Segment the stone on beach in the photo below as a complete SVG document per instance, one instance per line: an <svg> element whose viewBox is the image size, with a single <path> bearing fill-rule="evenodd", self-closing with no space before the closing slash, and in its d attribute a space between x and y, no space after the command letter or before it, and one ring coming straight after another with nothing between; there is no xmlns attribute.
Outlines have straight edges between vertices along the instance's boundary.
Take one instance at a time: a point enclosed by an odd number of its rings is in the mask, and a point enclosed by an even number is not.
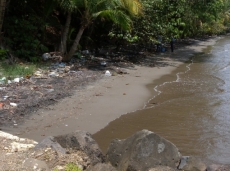
<svg viewBox="0 0 230 171"><path fill-rule="evenodd" d="M36 149L43 148L52 148L56 151L64 154L68 152L69 150L78 151L82 151L88 155L91 161L91 164L94 165L98 163L100 163L104 161L104 156L101 151L98 145L94 139L92 138L91 134L85 131L76 131L74 132L69 134L56 136L52 137L48 137L42 141L35 147Z"/></svg>
<svg viewBox="0 0 230 171"><path fill-rule="evenodd" d="M181 156L179 151L175 145L163 138L150 131L146 130L143 130L138 132L124 140L113 140L110 145L107 152L106 157L107 161L111 163L115 167L119 170L133 170L131 171L146 170L160 165L164 166L168 166L174 168L178 167Z"/></svg>

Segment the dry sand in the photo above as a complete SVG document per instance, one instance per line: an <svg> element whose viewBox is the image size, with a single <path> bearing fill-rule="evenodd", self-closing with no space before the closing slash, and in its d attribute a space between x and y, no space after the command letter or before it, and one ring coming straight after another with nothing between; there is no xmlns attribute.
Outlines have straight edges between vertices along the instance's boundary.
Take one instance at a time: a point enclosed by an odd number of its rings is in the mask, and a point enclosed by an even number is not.
<svg viewBox="0 0 230 171"><path fill-rule="evenodd" d="M124 114L134 111L142 109L148 101L153 95L146 85L151 84L156 80L167 74L171 73L180 65L195 53L200 52L209 45L213 45L218 38L202 41L198 41L194 44L180 49L173 53L169 52L159 55L160 62L166 66L156 67L136 66L132 69L127 69L128 74L106 77L80 90L76 90L73 96L63 99L55 105L48 108L50 109L42 109L36 112L23 124L9 130L8 131L12 133L17 134L21 137L26 137L38 141L42 140L44 136L65 134L77 130L84 130L93 134L105 127L108 123Z"/></svg>

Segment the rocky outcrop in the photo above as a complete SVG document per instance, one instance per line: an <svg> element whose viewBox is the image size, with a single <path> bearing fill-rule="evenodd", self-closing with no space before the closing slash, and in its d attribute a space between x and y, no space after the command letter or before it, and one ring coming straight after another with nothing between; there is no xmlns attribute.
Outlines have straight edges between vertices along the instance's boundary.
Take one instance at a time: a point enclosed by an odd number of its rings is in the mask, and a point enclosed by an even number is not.
<svg viewBox="0 0 230 171"><path fill-rule="evenodd" d="M123 140L119 140L117 139L112 141L108 149L106 156L106 160L96 142L87 131L76 131L72 133L64 135L46 137L44 140L37 144L35 141L21 138L0 131L0 140L1 144L0 149L0 170L21 170L25 171L38 170L42 170L46 171L53 170L65 171L69 164L73 164L82 170L91 171L179 171L177 170L186 171L226 171L230 170L230 165L222 165L212 164L207 167L200 159L192 156L181 156L176 146L165 139L148 130L142 130Z"/></svg>
<svg viewBox="0 0 230 171"><path fill-rule="evenodd" d="M165 139L150 131L146 130L143 130L136 133L130 137L124 140L113 140L110 145L107 152L106 156L106 160L109 162L120 171L139 171L139 170L143 171L159 166L159 165L172 167L173 168L177 168L179 164L181 156L180 152L175 145Z"/></svg>
<svg viewBox="0 0 230 171"><path fill-rule="evenodd" d="M35 148L35 149L46 148L51 148L56 151L62 154L71 153L75 151L81 151L83 152L89 157L91 165L94 165L98 163L103 163L104 161L104 156L101 151L98 145L94 139L92 137L90 133L83 131L79 131L79 130L69 134L52 137L48 137L38 144Z"/></svg>

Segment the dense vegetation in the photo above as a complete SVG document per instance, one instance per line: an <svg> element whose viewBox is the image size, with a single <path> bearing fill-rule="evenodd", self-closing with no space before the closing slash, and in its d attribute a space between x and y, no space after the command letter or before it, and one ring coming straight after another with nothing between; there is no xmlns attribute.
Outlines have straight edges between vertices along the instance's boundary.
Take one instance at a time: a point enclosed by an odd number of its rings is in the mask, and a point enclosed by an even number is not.
<svg viewBox="0 0 230 171"><path fill-rule="evenodd" d="M200 36L222 34L226 33L230 27L230 0L0 0L0 28L1 32L0 41L1 46L0 53L0 60L4 58L8 52L16 56L31 61L36 61L40 59L41 54L45 52L56 51L62 52L65 60L70 60L77 50L92 49L99 48L105 44L129 43L156 43L158 35L162 35L165 41L169 41L170 37L181 38L196 37Z"/></svg>

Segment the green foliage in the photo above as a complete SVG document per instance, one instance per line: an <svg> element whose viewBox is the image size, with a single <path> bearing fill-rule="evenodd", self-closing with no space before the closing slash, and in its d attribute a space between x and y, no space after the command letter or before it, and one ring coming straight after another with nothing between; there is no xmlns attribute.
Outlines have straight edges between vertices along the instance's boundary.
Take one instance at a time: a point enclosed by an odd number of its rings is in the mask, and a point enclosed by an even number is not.
<svg viewBox="0 0 230 171"><path fill-rule="evenodd" d="M8 28L6 32L7 38L5 39L7 46L11 48L16 56L20 58L26 59L30 61L34 61L35 58L39 59L42 53L46 52L48 51L47 47L43 44L41 42L41 35L40 30L37 23L39 19L37 16L33 15L28 15L30 16L24 16L20 18L13 16L7 19L5 27L7 27Z"/></svg>
<svg viewBox="0 0 230 171"><path fill-rule="evenodd" d="M0 50L0 60L2 60L6 59L7 54L7 50L1 49Z"/></svg>
<svg viewBox="0 0 230 171"><path fill-rule="evenodd" d="M66 166L65 171L81 171L83 170L76 165L77 164L72 163L68 163Z"/></svg>
<svg viewBox="0 0 230 171"><path fill-rule="evenodd" d="M79 43L81 35L77 39L77 32L81 27L83 32L89 34L85 37L90 41L80 42L84 49L84 42L94 42L97 44L108 39L106 36L110 37L112 41L116 42L135 43L155 43L159 35L163 36L163 41L169 41L172 36L178 38L193 37L207 35L220 34L230 30L230 0L138 0L53 0L39 1L35 0L25 1L20 0L16 1L10 1L5 15L3 28L4 36L4 45L10 49L15 56L34 62L39 61L41 55L45 52L57 50L57 46L60 42L63 31L67 13L71 12L72 19L69 28L67 43L68 50L72 46L74 42L77 42L71 53L75 54L76 49L79 48ZM5 58L5 54L4 50L0 50L0 60ZM88 26L92 26L90 29Z"/></svg>

